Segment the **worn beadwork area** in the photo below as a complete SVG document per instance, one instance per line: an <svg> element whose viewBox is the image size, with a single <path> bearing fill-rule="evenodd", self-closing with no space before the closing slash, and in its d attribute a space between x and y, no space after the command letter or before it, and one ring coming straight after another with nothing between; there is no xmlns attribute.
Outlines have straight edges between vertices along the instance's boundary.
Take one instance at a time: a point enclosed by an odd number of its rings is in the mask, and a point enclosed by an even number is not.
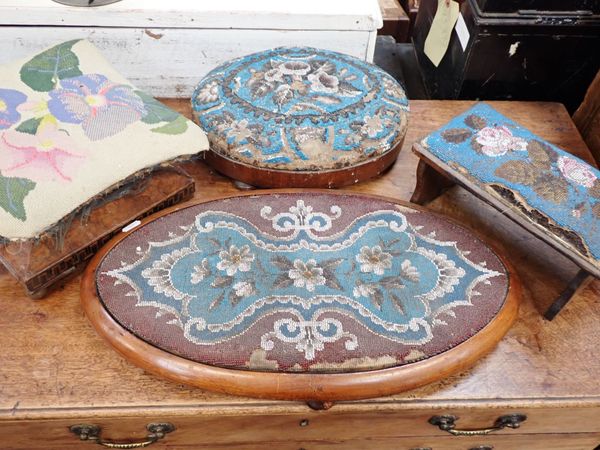
<svg viewBox="0 0 600 450"><path fill-rule="evenodd" d="M486 191L544 231L547 236L554 236L564 245L600 270L600 171L574 156L540 138L484 103L479 103L424 139L421 144L425 150L476 185L483 185Z"/></svg>
<svg viewBox="0 0 600 450"><path fill-rule="evenodd" d="M192 106L196 120L208 134L212 150L227 158L257 167L284 170L301 170L312 171L342 168L358 164L390 151L401 141L406 131L408 112L408 103L404 90L394 78L375 66L353 57L334 52L309 48L280 48L247 56L227 63L211 71L198 85L192 97Z"/></svg>
<svg viewBox="0 0 600 450"><path fill-rule="evenodd" d="M126 329L154 346L195 361L226 368L310 373L362 371L403 365L428 358L448 350L473 336L495 317L505 301L509 284L506 269L496 254L466 230L435 215L370 197L313 193L309 194L277 194L235 198L192 206L150 222L118 243L101 261L96 271L97 292L107 311Z"/></svg>

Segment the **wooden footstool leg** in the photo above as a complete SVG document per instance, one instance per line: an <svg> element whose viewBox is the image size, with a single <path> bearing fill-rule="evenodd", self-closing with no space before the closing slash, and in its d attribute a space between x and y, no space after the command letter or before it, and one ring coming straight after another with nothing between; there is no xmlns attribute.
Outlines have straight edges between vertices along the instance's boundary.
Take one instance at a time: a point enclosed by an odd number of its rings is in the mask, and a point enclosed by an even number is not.
<svg viewBox="0 0 600 450"><path fill-rule="evenodd" d="M548 320L552 320L562 309L569 301L572 298L576 295L592 281L594 277L584 270L582 268L569 283L565 289L557 298L544 314L544 317Z"/></svg>
<svg viewBox="0 0 600 450"><path fill-rule="evenodd" d="M424 205L430 202L439 196L447 189L456 184L453 180L443 175L424 160L420 159L417 169L416 176L416 186L410 201L420 205Z"/></svg>

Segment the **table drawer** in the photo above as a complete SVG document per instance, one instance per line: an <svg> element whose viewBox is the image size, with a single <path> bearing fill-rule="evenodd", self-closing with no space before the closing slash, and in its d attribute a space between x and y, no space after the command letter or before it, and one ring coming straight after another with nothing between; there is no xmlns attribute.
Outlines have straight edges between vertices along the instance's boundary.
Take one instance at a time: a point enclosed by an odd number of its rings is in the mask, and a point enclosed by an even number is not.
<svg viewBox="0 0 600 450"><path fill-rule="evenodd" d="M147 436L146 426L151 423L171 423L176 430L166 435L162 442L184 446L191 445L202 445L208 448L231 445L242 445L261 442L278 449L293 444L306 448L303 443L320 446L325 442L342 443L366 440L380 440L383 447L386 442L418 436L428 443L425 448L434 446L437 441L459 446L442 448L466 448L479 442L496 447L505 441L508 446L515 439L527 439L533 443L538 435L557 434L563 439L596 437L600 436L600 424L597 420L599 408L559 408L489 409L407 410L368 412L344 411L349 405L341 405L328 411L311 411L307 409L306 414L242 414L204 414L200 411L195 415L147 415L136 417L111 417L95 418L82 416L69 419L43 420L21 420L0 422L0 442L12 448L27 449L59 447L65 449L69 445L82 445L75 434L70 431L71 425L88 424L100 427L100 435L103 439L129 442L143 439ZM492 427L499 417L517 413L524 414L527 418L518 429L506 428L485 436L453 436L428 422L432 416L451 415L455 417L455 430L478 430ZM424 445L409 444L417 447Z"/></svg>

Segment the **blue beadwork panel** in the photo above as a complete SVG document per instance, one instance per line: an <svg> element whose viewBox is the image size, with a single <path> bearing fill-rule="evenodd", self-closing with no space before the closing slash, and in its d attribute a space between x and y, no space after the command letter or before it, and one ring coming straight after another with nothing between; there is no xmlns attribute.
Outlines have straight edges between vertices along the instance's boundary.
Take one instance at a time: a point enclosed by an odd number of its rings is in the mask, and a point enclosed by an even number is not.
<svg viewBox="0 0 600 450"><path fill-rule="evenodd" d="M551 236L600 270L600 171L578 158L542 139L484 103L479 103L424 139L421 143L426 152L449 166L452 170L482 187L490 194L510 207L515 212L542 229L547 236Z"/></svg>
<svg viewBox="0 0 600 450"><path fill-rule="evenodd" d="M261 168L313 171L342 168L359 164L389 151L401 142L406 131L408 112L408 102L402 86L391 76L377 67L353 57L334 52L309 48L279 48L236 59L213 70L200 82L192 96L192 107L196 120L209 136L212 150L227 158Z"/></svg>
<svg viewBox="0 0 600 450"><path fill-rule="evenodd" d="M313 194L278 194L236 198L189 207L149 223L123 240L108 253L97 269L98 293L108 311L125 327L152 345L193 360L226 368L294 372L338 372L379 369L426 359L450 349L471 337L491 321L504 303L508 290L508 275L502 262L488 247L464 229L431 214L368 196Z"/></svg>

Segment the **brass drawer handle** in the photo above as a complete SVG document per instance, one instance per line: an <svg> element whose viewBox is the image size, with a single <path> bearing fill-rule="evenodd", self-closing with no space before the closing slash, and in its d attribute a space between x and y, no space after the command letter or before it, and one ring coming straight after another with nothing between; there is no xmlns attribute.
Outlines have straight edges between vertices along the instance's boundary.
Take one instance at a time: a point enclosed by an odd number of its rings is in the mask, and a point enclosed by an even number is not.
<svg viewBox="0 0 600 450"><path fill-rule="evenodd" d="M165 437L166 434L174 431L175 427L169 423L151 423L146 426L148 433L145 441L134 443L119 443L106 441L100 438L101 431L101 427L96 425L80 424L71 426L70 431L79 437L80 440L85 441L90 441L108 448L119 449L131 449L147 447Z"/></svg>
<svg viewBox="0 0 600 450"><path fill-rule="evenodd" d="M488 428L472 430L459 430L455 429L456 425L455 422L459 418L451 415L434 416L429 419L429 423L437 427L441 430L456 436L471 436L486 435L501 430L506 427L515 429L520 427L521 423L527 419L526 415L520 414L502 415L497 419L492 427Z"/></svg>

